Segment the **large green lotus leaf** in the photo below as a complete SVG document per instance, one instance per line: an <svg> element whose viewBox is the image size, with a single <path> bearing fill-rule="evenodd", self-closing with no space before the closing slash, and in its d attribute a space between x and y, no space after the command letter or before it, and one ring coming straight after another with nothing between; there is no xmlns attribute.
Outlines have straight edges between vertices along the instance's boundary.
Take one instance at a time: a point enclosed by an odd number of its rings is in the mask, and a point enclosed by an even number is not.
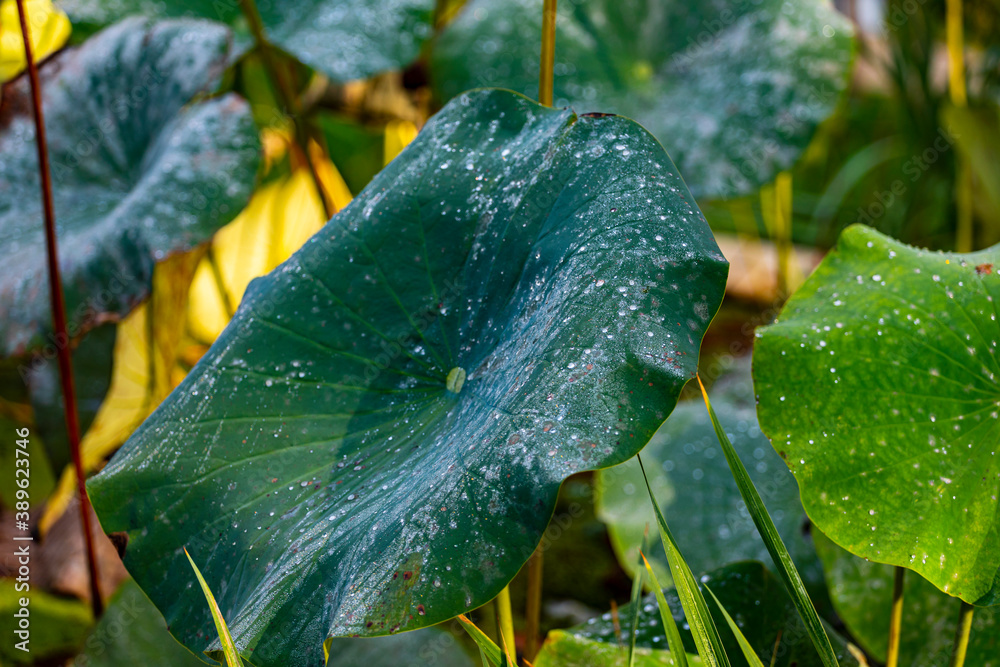
<svg viewBox="0 0 1000 667"><path fill-rule="evenodd" d="M684 550L685 558L695 572L711 570L737 560L772 562L741 497L718 441L702 399L680 403L642 452L643 463L657 501ZM784 542L814 597L823 597L823 571L806 531L808 521L800 502L794 478L770 446L757 423L748 359L737 361L732 370L718 381L712 390L713 407L764 500ZM657 525L638 461L632 460L596 473L598 515L608 526L611 541L623 569L634 576L646 527ZM648 556L662 583L671 581L664 551L658 549Z"/></svg>
<svg viewBox="0 0 1000 667"><path fill-rule="evenodd" d="M719 568L700 577L702 588L708 586L735 621L763 663L780 667L812 667L824 664L811 642L798 614L782 583L760 562L744 561ZM667 648L667 640L654 593L641 599L636 646L661 650ZM588 640L617 644L616 621L609 612L567 631ZM663 593L677 622L685 648L690 654L695 652L695 643L684 618L682 606L675 591L671 589ZM729 631L725 619L713 601L708 604L723 641L723 646L730 657L742 655L735 636ZM858 665L845 640L826 626L840 665L846 667ZM618 623L627 637L627 619L632 618L630 604L618 609ZM780 632L781 640L776 642Z"/></svg>
<svg viewBox="0 0 1000 667"><path fill-rule="evenodd" d="M894 573L892 566L874 563L853 555L839 547L817 530L814 534L817 552L823 561L832 600L839 616L850 632L870 655L884 662L887 652L888 627L891 609ZM934 667L949 663L959 616L959 601L946 595L917 574L908 571L905 576L899 664L915 667ZM973 626L965 664L980 667L1000 667L1000 607L976 608L973 617Z"/></svg>
<svg viewBox="0 0 1000 667"><path fill-rule="evenodd" d="M124 315L149 293L154 263L168 254L195 246L236 215L248 199L255 177L260 147L246 102L232 94L187 105L193 96L213 88L228 55L230 35L225 27L207 22L173 21L156 24L134 18L108 29L79 47L62 52L46 63L41 72L59 248L71 337L76 337L97 324ZM27 77L22 77L6 87L0 114L0 315L0 355L13 355L47 343L46 334L51 331L42 211L35 139Z"/></svg>
<svg viewBox="0 0 1000 667"><path fill-rule="evenodd" d="M365 78L380 72L397 69L408 64L416 58L424 41L432 34L431 22L434 0L258 0L256 4L268 39L304 63L339 81ZM60 7L66 11L73 23L87 27L107 25L125 16L136 14L154 17L196 17L225 22L245 33L246 23L241 10L241 0L210 1L206 0L57 0Z"/></svg>
<svg viewBox="0 0 1000 667"><path fill-rule="evenodd" d="M995 304L1000 295L1000 253L997 248L965 255L925 251L906 246L862 225L846 228L837 246L787 304L777 322L758 333L754 365L760 425L797 478L805 510L818 527L838 545L872 561L909 567L946 592L970 602L993 603L991 590L1000 565L999 463L995 455L1000 431L997 344L1000 339Z"/></svg>
<svg viewBox="0 0 1000 667"><path fill-rule="evenodd" d="M538 543L553 510L561 481L574 472L623 462L645 445L695 371L701 337L721 300L728 266L661 145L633 121L618 117L576 117L571 111L547 109L509 91L485 90L457 98L349 205L287 262L251 284L236 316L204 358L90 485L104 529L131 535L125 562L185 644L202 649L208 613L180 548L187 544L213 589L241 650L252 650L255 665L313 665L326 635L379 635L433 624L489 601L511 580Z"/></svg>
<svg viewBox="0 0 1000 667"><path fill-rule="evenodd" d="M851 24L825 0L761 0L757 2L656 0L564 0L558 4L554 93L557 105L571 104L581 110L620 113L638 120L666 146L693 193L700 198L734 197L751 191L791 166L809 141L817 124L831 113L846 85L852 50ZM536 0L472 0L437 40L431 59L434 87L444 99L476 86L504 86L532 96L537 95L542 11Z"/></svg>

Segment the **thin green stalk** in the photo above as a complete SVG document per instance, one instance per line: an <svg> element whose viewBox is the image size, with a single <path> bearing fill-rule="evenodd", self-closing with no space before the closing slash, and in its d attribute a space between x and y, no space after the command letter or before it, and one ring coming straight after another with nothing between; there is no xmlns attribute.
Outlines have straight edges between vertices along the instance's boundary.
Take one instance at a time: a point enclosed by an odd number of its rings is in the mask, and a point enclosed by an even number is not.
<svg viewBox="0 0 1000 667"><path fill-rule="evenodd" d="M963 667L967 652L973 617L974 607L963 600L961 604L959 623L954 640L952 657L948 667Z"/></svg>
<svg viewBox="0 0 1000 667"><path fill-rule="evenodd" d="M675 620L663 593L662 589L652 568L644 554L640 552L641 557L656 597L670 652L675 667L688 667L687 654L683 646L682 640Z"/></svg>
<svg viewBox="0 0 1000 667"><path fill-rule="evenodd" d="M641 606L643 575L643 568L638 566L633 578L632 588L630 598L630 607L631 613L628 625L628 642L627 667L633 667L634 663L636 638L638 627L639 617L639 613ZM640 549L640 556L643 561L642 551Z"/></svg>
<svg viewBox="0 0 1000 667"><path fill-rule="evenodd" d="M499 647L477 626L465 615L458 615L458 619L466 631L476 644L480 651L485 663L487 662L491 665L499 665L502 660L502 653Z"/></svg>
<svg viewBox="0 0 1000 667"><path fill-rule="evenodd" d="M539 648L540 617L542 596L544 554L539 545L534 552L528 562L527 571L526 632L524 658L530 661L534 660Z"/></svg>
<svg viewBox="0 0 1000 667"><path fill-rule="evenodd" d="M722 613L728 625L736 638L745 659L751 667L763 667L762 662L755 652L738 625L721 603L715 594L707 585L705 587Z"/></svg>
<svg viewBox="0 0 1000 667"><path fill-rule="evenodd" d="M781 539L761 498L721 424L716 416L705 388L698 376L699 384L713 427L745 504L764 543L819 655L824 667L838 667L838 660L829 638L786 547Z"/></svg>
<svg viewBox="0 0 1000 667"><path fill-rule="evenodd" d="M261 57L266 72L285 112L291 118L295 134L295 141L302 153L303 161L310 173L327 218L331 218L337 211L327 197L316 167L309 152L309 139L302 115L298 98L290 82L283 76L274 47L267 38L259 12L254 0L240 0L240 6Z"/></svg>
<svg viewBox="0 0 1000 667"><path fill-rule="evenodd" d="M779 293L786 299L797 287L793 282L792 274L793 270L792 261L793 256L792 239L792 177L790 172L785 171L778 174L776 178L774 187L775 199L775 209L776 247L778 257L777 278Z"/></svg>
<svg viewBox="0 0 1000 667"><path fill-rule="evenodd" d="M91 522L91 506L85 483L86 479L81 454L81 439L67 324L65 301L60 271L52 187L40 83L31 45L27 14L23 0L16 1L31 91L44 219L50 300L57 351L63 400L64 415L76 480L87 561L92 612L97 619L103 614L103 600L100 593L99 576Z"/></svg>
<svg viewBox="0 0 1000 667"><path fill-rule="evenodd" d="M957 107L967 107L967 93L964 60L964 34L963 17L964 13L962 0L946 0L946 31L949 71L949 96L952 104ZM972 207L972 172L967 157L960 154L956 156L956 174L955 191L957 224L956 237L956 251L961 252L971 252L974 246Z"/></svg>
<svg viewBox="0 0 1000 667"><path fill-rule="evenodd" d="M900 646L900 635L903 605L903 597L905 568L896 565L895 571L892 608L891 608L886 667L897 667L898 663Z"/></svg>
<svg viewBox="0 0 1000 667"><path fill-rule="evenodd" d="M553 103L554 63L556 28L556 20L557 0L544 0L543 11L539 86L539 103L551 107Z"/></svg>
<svg viewBox="0 0 1000 667"><path fill-rule="evenodd" d="M780 644L783 632L783 628L778 630L774 644L772 650L771 661L770 659L769 667L775 667L776 660L778 655L778 651Z"/></svg>
<svg viewBox="0 0 1000 667"><path fill-rule="evenodd" d="M505 587L496 598L497 616L497 622L499 627L500 639L499 643L505 654L512 656L515 651L515 642L513 626L512 608L510 597L509 587Z"/></svg>
<svg viewBox="0 0 1000 667"><path fill-rule="evenodd" d="M684 559L654 496L642 463L641 458L638 454L636 458L640 466L655 515L662 543L669 563L670 571L699 655L706 667L730 667L729 659L723 647L720 635L709 610L705 599L688 565Z"/></svg>
<svg viewBox="0 0 1000 667"><path fill-rule="evenodd" d="M186 548L184 548L184 552L188 559L209 605L210 609L223 650L224 656L228 667L244 667L224 618L215 598L208 584Z"/></svg>
<svg viewBox="0 0 1000 667"><path fill-rule="evenodd" d="M952 103L958 106L967 106L967 101L964 61L964 47L963 4L962 0L946 0L946 30L949 66L949 93Z"/></svg>

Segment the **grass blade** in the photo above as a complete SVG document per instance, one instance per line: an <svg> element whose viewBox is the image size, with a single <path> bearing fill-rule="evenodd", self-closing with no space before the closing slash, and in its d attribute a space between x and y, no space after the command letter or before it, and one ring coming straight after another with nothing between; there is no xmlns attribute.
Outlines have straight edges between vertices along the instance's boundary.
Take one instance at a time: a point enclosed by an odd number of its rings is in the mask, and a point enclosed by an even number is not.
<svg viewBox="0 0 1000 667"><path fill-rule="evenodd" d="M836 655L828 636L806 591L803 582L764 505L746 470L713 410L707 393L699 377L698 382L715 431L742 497L787 590L825 667L839 667Z"/></svg>
<svg viewBox="0 0 1000 667"><path fill-rule="evenodd" d="M503 653L503 667L516 667L517 663L513 656L512 652L515 648L514 641L513 618L509 587L503 589L496 599L498 635Z"/></svg>
<svg viewBox="0 0 1000 667"><path fill-rule="evenodd" d="M465 615L460 615L456 618L461 622L463 627L477 645L484 659L488 661L491 667L499 667L505 658L502 654L501 649L480 629Z"/></svg>
<svg viewBox="0 0 1000 667"><path fill-rule="evenodd" d="M640 457L637 455L649 496L654 509L662 542L665 550L672 577L700 657L707 667L731 667L713 619L708 609L707 604L690 568L684 560L655 499Z"/></svg>
<svg viewBox="0 0 1000 667"><path fill-rule="evenodd" d="M640 552L641 557L655 593L663 625L665 629L668 645L675 667L688 667L687 655L682 642L678 627L654 572L645 556Z"/></svg>
<svg viewBox="0 0 1000 667"><path fill-rule="evenodd" d="M188 551L184 548L185 553L194 571L198 581L208 602L211 612L222 646L225 659L228 667L243 667L243 663L237 651L227 625L219 607L208 585Z"/></svg>
<svg viewBox="0 0 1000 667"><path fill-rule="evenodd" d="M633 580L630 602L631 602L631 616L629 625L628 652L628 656L627 667L633 667L634 663L634 658L636 638L638 627L639 612L641 607L642 579L643 572L642 568L637 568ZM648 524L646 537L648 537ZM645 538L644 540L643 548L645 548Z"/></svg>
<svg viewBox="0 0 1000 667"><path fill-rule="evenodd" d="M753 649L743 633L711 589L706 585L705 587L724 616L727 623L735 636L744 655L750 667L763 667L762 662Z"/></svg>

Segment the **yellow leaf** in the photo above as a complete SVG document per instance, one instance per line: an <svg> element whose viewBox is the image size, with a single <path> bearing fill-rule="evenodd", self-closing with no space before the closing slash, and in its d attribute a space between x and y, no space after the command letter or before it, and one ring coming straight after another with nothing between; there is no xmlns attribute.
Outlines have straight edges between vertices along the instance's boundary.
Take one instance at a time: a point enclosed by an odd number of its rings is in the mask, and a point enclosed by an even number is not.
<svg viewBox="0 0 1000 667"><path fill-rule="evenodd" d="M393 120L386 125L384 137L384 163L387 164L393 160L416 136L418 132L416 125L409 121L399 120Z"/></svg>
<svg viewBox="0 0 1000 667"><path fill-rule="evenodd" d="M30 39L34 58L37 63L62 47L68 39L71 32L71 24L66 15L54 7L51 0L25 0ZM0 5L0 82L10 80L20 73L26 66L23 41L16 0L1 0Z"/></svg>
<svg viewBox="0 0 1000 667"><path fill-rule="evenodd" d="M81 456L85 472L89 473L97 469L105 458L118 448L171 391L179 380L175 372L181 339L185 326L185 305L194 270L205 253L204 247L190 252L172 256L155 268L151 298L130 313L118 326L110 388L91 426L81 441ZM43 535L67 507L75 492L75 474L71 467L67 467L47 505L39 524Z"/></svg>
<svg viewBox="0 0 1000 667"><path fill-rule="evenodd" d="M224 329L250 281L269 272L286 259L324 225L326 216L308 170L300 168L290 176L264 186L257 191L247 207L235 220L216 234L210 252L198 267L191 290L188 315L189 331L198 342L209 345ZM350 194L332 163L325 160L316 164L323 186L340 208L350 202Z"/></svg>
<svg viewBox="0 0 1000 667"><path fill-rule="evenodd" d="M314 140L310 140L308 146L310 159L315 166L323 196L332 211L339 211L351 201L352 195L345 182L333 164L326 156L324 149Z"/></svg>

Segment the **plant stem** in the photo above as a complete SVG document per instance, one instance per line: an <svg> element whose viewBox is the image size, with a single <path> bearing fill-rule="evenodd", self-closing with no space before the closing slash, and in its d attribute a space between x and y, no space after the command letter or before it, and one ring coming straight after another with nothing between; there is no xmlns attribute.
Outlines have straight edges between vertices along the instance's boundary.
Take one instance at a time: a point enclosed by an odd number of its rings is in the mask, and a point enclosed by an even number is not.
<svg viewBox="0 0 1000 667"><path fill-rule="evenodd" d="M58 355L66 426L77 483L82 526L88 565L92 609L95 619L103 614L103 602L100 591L91 520L91 507L85 484L85 477L80 448L80 433L65 311L65 301L59 268L51 176L48 155L40 86L37 68L33 57L24 0L17 0L18 11L32 96L33 110L44 216L51 307L56 338L60 342L56 345Z"/></svg>
<svg viewBox="0 0 1000 667"><path fill-rule="evenodd" d="M891 610L886 667L897 667L899 658L901 622L902 618L904 584L905 568L896 565L894 572L894 579L893 600Z"/></svg>
<svg viewBox="0 0 1000 667"><path fill-rule="evenodd" d="M529 661L534 660L539 648L539 632L543 577L543 564L544 554L539 545L534 552L528 562L527 580L526 629L525 651L524 658Z"/></svg>
<svg viewBox="0 0 1000 667"><path fill-rule="evenodd" d="M542 30L540 67L539 90L539 103L551 107L553 102L554 60L555 48L557 0L544 0Z"/></svg>
<svg viewBox="0 0 1000 667"><path fill-rule="evenodd" d="M967 651L972 624L973 614L975 607L963 601L961 605L959 622L954 640L952 657L948 667L963 667Z"/></svg>
<svg viewBox="0 0 1000 667"><path fill-rule="evenodd" d="M946 0L946 27L949 69L949 93L951 102L957 106L967 106L967 95L965 79L964 54L963 5L962 0Z"/></svg>
<svg viewBox="0 0 1000 667"><path fill-rule="evenodd" d="M775 211L776 245L778 257L777 278L779 293L784 299L788 298L798 285L793 284L791 259L792 255L792 177L790 172L785 171L779 173L775 181Z"/></svg>
<svg viewBox="0 0 1000 667"><path fill-rule="evenodd" d="M295 134L295 142L301 150L304 163L309 171L324 209L325 214L329 219L337 212L335 206L329 199L323 186L316 167L309 153L309 136L302 117L300 104L291 83L282 75L280 65L273 46L266 37L262 21L255 0L240 0L240 5L254 39L265 69L284 111L291 119Z"/></svg>
<svg viewBox="0 0 1000 667"><path fill-rule="evenodd" d="M949 96L952 104L957 107L967 107L967 94L965 77L964 56L963 0L946 0L946 27L949 73ZM967 157L960 154L956 156L956 215L957 219L956 248L957 252L971 252L974 244L973 233L972 200L972 173Z"/></svg>
<svg viewBox="0 0 1000 667"><path fill-rule="evenodd" d="M512 655L515 651L512 609L509 588L509 586L504 588L496 598L497 614L497 621L500 633L499 642L502 651L510 651Z"/></svg>

